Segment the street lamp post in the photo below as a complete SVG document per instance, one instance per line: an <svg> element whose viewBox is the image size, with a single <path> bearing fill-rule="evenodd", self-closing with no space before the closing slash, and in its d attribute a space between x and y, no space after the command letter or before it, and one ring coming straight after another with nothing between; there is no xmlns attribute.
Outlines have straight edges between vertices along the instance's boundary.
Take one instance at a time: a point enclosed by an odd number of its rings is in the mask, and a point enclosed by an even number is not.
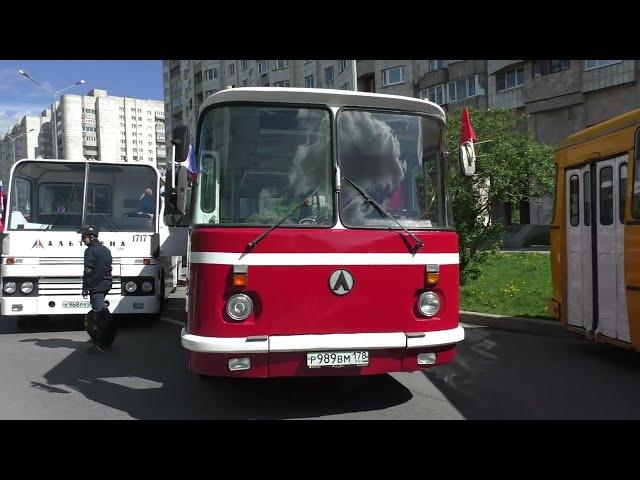
<svg viewBox="0 0 640 480"><path fill-rule="evenodd" d="M9 134L5 134L6 137L12 141L13 157L13 162L15 165L16 159L15 144L15 140L24 136L33 131L34 131L34 129L30 129L30 130L26 132L15 137L11 137Z"/></svg>
<svg viewBox="0 0 640 480"><path fill-rule="evenodd" d="M58 159L57 132L57 118L55 104L55 97L61 93L69 89L74 87L85 83L85 80L81 80L77 81L73 84L68 86L61 90L54 92L39 83L31 77L28 73L23 70L18 69L18 73L31 81L46 91L51 97L52 104L51 105L51 115L53 127L53 139L54 151L55 159Z"/></svg>

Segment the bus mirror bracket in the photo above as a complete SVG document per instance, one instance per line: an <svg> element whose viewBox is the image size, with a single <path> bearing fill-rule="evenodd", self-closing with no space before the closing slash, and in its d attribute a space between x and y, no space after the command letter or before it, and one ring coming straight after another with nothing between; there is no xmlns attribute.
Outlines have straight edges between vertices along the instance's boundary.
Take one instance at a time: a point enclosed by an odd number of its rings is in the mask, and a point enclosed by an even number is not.
<svg viewBox="0 0 640 480"><path fill-rule="evenodd" d="M461 173L464 176L470 177L475 174L476 162L476 158L475 149L472 141L465 141L459 148L459 158Z"/></svg>

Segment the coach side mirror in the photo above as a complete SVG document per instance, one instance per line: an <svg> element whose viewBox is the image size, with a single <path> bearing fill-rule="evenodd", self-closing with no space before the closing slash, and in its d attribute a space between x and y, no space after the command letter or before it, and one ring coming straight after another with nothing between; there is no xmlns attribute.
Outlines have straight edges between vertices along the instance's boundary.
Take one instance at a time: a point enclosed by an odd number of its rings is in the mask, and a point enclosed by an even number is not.
<svg viewBox="0 0 640 480"><path fill-rule="evenodd" d="M476 156L474 146L472 141L465 141L459 148L459 158L461 173L464 176L470 177L475 174L476 160Z"/></svg>
<svg viewBox="0 0 640 480"><path fill-rule="evenodd" d="M180 163L184 162L187 158L189 151L189 130L187 126L176 126L172 131L172 137L171 141L173 148L174 155L173 160L174 163Z"/></svg>

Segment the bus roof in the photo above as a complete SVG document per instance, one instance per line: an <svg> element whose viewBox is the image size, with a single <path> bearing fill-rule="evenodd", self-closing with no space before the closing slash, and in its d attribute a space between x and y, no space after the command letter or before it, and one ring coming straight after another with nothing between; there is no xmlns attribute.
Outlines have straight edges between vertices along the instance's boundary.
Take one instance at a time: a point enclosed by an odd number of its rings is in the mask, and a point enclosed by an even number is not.
<svg viewBox="0 0 640 480"><path fill-rule="evenodd" d="M613 133L640 123L640 108L638 108L598 123L575 133L565 138L560 144L556 151L562 150Z"/></svg>
<svg viewBox="0 0 640 480"><path fill-rule="evenodd" d="M14 165L17 165L24 162L36 162L59 163L90 163L99 165L136 166L144 166L149 167L157 171L158 170L156 166L150 163L144 162L136 162L138 163L131 162L113 161L113 162L93 160L81 159L59 159L37 158L25 158L17 161Z"/></svg>
<svg viewBox="0 0 640 480"><path fill-rule="evenodd" d="M321 105L340 107L346 106L353 107L377 108L408 111L423 113L436 117L445 122L445 111L435 103L426 100L410 97L344 90L308 88L254 87L243 87L222 90L210 96L205 100L200 108L200 113L210 105L222 103L235 102L287 103Z"/></svg>

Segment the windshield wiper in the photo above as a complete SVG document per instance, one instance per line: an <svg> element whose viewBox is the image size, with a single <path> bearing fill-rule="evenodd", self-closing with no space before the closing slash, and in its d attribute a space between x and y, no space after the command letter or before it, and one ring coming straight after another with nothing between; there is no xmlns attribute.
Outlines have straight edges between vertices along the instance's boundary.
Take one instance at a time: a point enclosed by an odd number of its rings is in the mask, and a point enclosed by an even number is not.
<svg viewBox="0 0 640 480"><path fill-rule="evenodd" d="M354 183L351 179L345 176L341 176L346 180L365 198L367 203L371 204L378 213L385 218L391 220L397 224L414 240L415 244L414 248L412 249L412 253L414 253L424 246L424 243L417 237L404 227L398 220L393 217L377 202L361 188Z"/></svg>
<svg viewBox="0 0 640 480"><path fill-rule="evenodd" d="M319 186L310 194L305 197L301 203L288 213L279 221L273 225L264 232L258 237L247 244L246 249L249 250L253 249L264 237L290 217L294 213L302 207L305 203L309 197L311 197L319 191L321 187Z"/></svg>

